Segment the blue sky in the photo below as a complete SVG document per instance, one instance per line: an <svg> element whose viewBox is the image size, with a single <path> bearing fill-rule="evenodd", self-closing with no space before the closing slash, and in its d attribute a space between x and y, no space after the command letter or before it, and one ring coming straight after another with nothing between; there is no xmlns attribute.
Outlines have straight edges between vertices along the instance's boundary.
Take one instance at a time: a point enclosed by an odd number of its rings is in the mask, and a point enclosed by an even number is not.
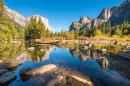
<svg viewBox="0 0 130 86"><path fill-rule="evenodd" d="M6 6L8 6L10 9L18 11L21 14L26 17L37 14L49 19L49 23L55 31L61 31L62 29L63 28L68 31L69 29L69 27L73 21L77 21L78 22L81 16L91 17L94 18L98 17L98 16L104 8L111 8L115 6L120 5L124 0L5 0L3 1L7 3Z"/></svg>

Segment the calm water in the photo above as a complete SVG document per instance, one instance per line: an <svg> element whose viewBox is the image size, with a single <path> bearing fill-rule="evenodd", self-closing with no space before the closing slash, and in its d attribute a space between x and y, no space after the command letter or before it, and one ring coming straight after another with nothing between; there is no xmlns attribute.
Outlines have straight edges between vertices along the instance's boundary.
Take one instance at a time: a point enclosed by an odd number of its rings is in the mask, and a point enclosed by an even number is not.
<svg viewBox="0 0 130 86"><path fill-rule="evenodd" d="M92 81L95 86L130 86L130 61L126 59L121 58L117 55L124 49L126 48L119 46L110 46L106 44L104 45L95 45L90 49L85 50L83 47L85 45L69 44L63 44L61 48L51 45L37 45L31 44L33 45L28 45L23 43L20 47L17 47L12 53L12 50L6 50L9 52L5 56L11 56L13 53L13 57L15 53L16 57L17 56L21 54L26 52L28 55L29 56L25 59L23 64L13 70L17 76L16 80L9 84L9 86L43 86L47 84L49 80L50 80L56 76L57 75L64 75L62 76L75 75L81 77L83 76L88 78ZM54 64L59 68L52 72L35 78L20 77L19 73L21 69L26 68L35 68L43 66L49 64ZM106 48L108 52L104 53L97 53L96 50L101 48ZM26 49L30 47L31 46L35 47L35 50L31 52ZM67 83L67 78L65 78L65 80L61 84L65 86L70 84ZM40 52L40 49L44 49L45 50L44 52ZM3 56L4 59L4 55L2 55L0 56ZM5 52L4 51L0 51L3 52Z"/></svg>

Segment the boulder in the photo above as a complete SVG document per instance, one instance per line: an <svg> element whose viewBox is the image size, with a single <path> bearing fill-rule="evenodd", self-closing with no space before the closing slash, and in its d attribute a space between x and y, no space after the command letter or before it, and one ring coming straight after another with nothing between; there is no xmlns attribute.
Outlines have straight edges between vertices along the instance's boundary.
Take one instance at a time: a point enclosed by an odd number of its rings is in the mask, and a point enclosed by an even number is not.
<svg viewBox="0 0 130 86"><path fill-rule="evenodd" d="M47 85L45 86L56 86L63 80L63 76L57 76L57 77L49 81Z"/></svg>
<svg viewBox="0 0 130 86"><path fill-rule="evenodd" d="M1 65L0 64L0 69L10 69L14 67L16 67L22 64L15 61L9 61L11 62L7 62Z"/></svg>
<svg viewBox="0 0 130 86"><path fill-rule="evenodd" d="M22 69L21 69L19 74L22 75L23 75L30 70L34 68L24 68Z"/></svg>
<svg viewBox="0 0 130 86"><path fill-rule="evenodd" d="M8 70L6 69L0 69L0 75L5 74L3 73L8 72Z"/></svg>
<svg viewBox="0 0 130 86"><path fill-rule="evenodd" d="M0 86L1 86L4 85L2 86L6 85L16 79L16 75L12 72L8 72L4 73L1 77L0 75Z"/></svg>
<svg viewBox="0 0 130 86"><path fill-rule="evenodd" d="M46 65L38 68L26 69L21 70L20 73L20 74L24 75L23 74L31 76L39 76L44 74L52 70L58 66L51 64L47 65Z"/></svg>
<svg viewBox="0 0 130 86"><path fill-rule="evenodd" d="M69 76L68 79L67 83L72 86L93 86L93 83L89 80L85 79L75 76Z"/></svg>
<svg viewBox="0 0 130 86"><path fill-rule="evenodd" d="M31 47L27 49L30 51L34 51L35 49L35 47Z"/></svg>

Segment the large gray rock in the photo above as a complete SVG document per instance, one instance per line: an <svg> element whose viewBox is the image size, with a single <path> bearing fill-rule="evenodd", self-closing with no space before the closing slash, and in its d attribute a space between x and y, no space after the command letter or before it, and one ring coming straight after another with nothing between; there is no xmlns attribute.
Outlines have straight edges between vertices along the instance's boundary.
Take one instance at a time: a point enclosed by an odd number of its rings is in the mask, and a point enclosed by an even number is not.
<svg viewBox="0 0 130 86"><path fill-rule="evenodd" d="M16 22L23 26L25 26L30 22L31 18L31 16L29 17L25 17L20 14L16 11L10 9L6 6L4 6L5 10L4 11L7 15L7 16ZM44 24L46 29L48 28L50 31L54 32L53 28L49 25L49 23L48 19L43 17L39 15L35 15L32 17L35 17L38 22L40 16L41 20Z"/></svg>
<svg viewBox="0 0 130 86"><path fill-rule="evenodd" d="M8 70L6 69L0 69L0 75L5 74L3 73L8 72Z"/></svg>
<svg viewBox="0 0 130 86"><path fill-rule="evenodd" d="M30 70L34 68L24 68L22 69L21 69L19 74L22 75L23 75Z"/></svg>
<svg viewBox="0 0 130 86"><path fill-rule="evenodd" d="M57 77L49 81L47 85L45 86L56 86L63 80L63 76L57 76Z"/></svg>
<svg viewBox="0 0 130 86"><path fill-rule="evenodd" d="M13 72L8 72L4 73L1 77L0 75L0 86L1 86L4 85L2 86L6 85L12 81L15 80L16 76Z"/></svg>
<svg viewBox="0 0 130 86"><path fill-rule="evenodd" d="M24 75L35 76L39 76L51 71L52 70L56 68L57 68L57 66L53 64L48 64L50 65L41 66L43 67L29 69L29 68L21 70L20 73L21 75L26 74Z"/></svg>
<svg viewBox="0 0 130 86"><path fill-rule="evenodd" d="M15 67L16 67L22 64L23 63L20 63L16 61L9 61L11 62L7 62L1 65L0 64L0 69L9 69Z"/></svg>

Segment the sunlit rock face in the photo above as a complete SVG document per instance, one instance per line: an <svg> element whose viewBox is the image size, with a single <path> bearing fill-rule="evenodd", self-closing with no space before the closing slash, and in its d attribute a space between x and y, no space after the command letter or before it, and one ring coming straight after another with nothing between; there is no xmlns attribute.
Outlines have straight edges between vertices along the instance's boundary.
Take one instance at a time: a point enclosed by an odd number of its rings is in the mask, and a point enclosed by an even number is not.
<svg viewBox="0 0 130 86"><path fill-rule="evenodd" d="M75 30L79 30L80 32L80 30L85 28L86 27L92 28L93 24L94 26L98 26L98 22L99 23L102 25L103 22L108 23L106 22L111 21L111 25L114 26L116 24L122 24L124 20L126 21L130 21L130 15L129 17L130 13L130 1L126 1L124 2L120 5L119 6L115 6L112 8L111 9L107 8L103 9L103 10L99 16L96 18L94 19L90 18L89 20L87 16L87 18L85 17L81 17L79 22L76 22L82 25L79 25L83 27L77 27L79 26L75 27L76 24L71 23L73 24L70 26L70 30L68 31ZM74 27L76 28L73 28Z"/></svg>
<svg viewBox="0 0 130 86"><path fill-rule="evenodd" d="M79 23L83 24L90 23L93 19L89 17L85 18L87 17L82 16L79 21Z"/></svg>
<svg viewBox="0 0 130 86"><path fill-rule="evenodd" d="M25 17L20 14L16 11L10 9L6 6L4 6L5 10L4 12L6 13L9 18L13 20L19 24L23 26L27 26L25 25L29 24L30 20L31 20L31 16L29 17ZM41 18L41 20L44 24L46 28L47 30L47 27L50 31L54 32L53 28L49 25L49 23L48 19L43 17L39 15L35 15L32 17L37 19L38 22L39 18Z"/></svg>

